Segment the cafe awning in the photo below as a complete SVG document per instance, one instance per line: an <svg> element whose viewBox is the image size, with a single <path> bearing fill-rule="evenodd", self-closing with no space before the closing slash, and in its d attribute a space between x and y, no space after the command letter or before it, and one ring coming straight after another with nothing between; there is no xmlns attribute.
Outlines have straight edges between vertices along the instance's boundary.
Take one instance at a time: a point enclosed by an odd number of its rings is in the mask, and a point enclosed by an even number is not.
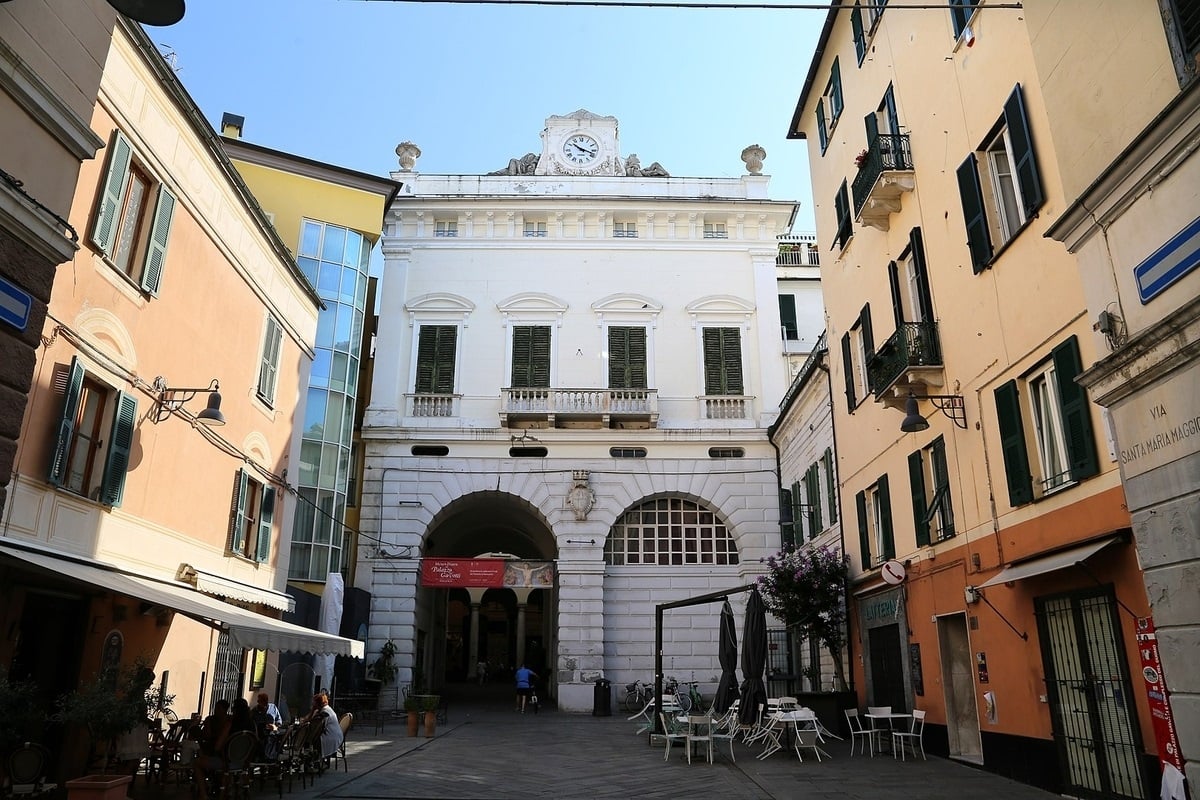
<svg viewBox="0 0 1200 800"><path fill-rule="evenodd" d="M120 571L115 567L99 561L67 558L6 545L0 545L0 555L72 580L136 598L152 605L170 609L228 633L233 643L239 648L307 653L344 655L359 658L364 657L364 644L359 641L336 636L268 617L203 594L182 583L164 581Z"/></svg>
<svg viewBox="0 0 1200 800"><path fill-rule="evenodd" d="M1121 536L1111 536L1049 555L1009 565L987 581L981 584L976 588L983 588L995 585L1013 582L1058 570L1082 563L1107 546L1121 539Z"/></svg>
<svg viewBox="0 0 1200 800"><path fill-rule="evenodd" d="M254 586L203 570L183 562L176 572L176 579L206 594L249 603L256 603L287 612L295 610L295 600L284 592Z"/></svg>

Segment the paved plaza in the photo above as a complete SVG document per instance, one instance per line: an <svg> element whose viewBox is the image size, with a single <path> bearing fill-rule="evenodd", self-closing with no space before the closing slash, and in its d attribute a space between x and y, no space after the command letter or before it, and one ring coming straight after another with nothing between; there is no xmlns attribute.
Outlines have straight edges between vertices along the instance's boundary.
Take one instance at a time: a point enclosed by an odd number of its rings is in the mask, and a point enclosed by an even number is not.
<svg viewBox="0 0 1200 800"><path fill-rule="evenodd" d="M1055 795L942 758L901 762L889 756L850 756L848 744L832 741L828 749L833 758L819 762L806 756L802 763L791 750L779 752L764 761L757 761L758 747L735 744L736 763L723 751L711 766L700 759L689 765L680 746L672 748L670 761L665 763L663 747L653 747L617 709L608 717L562 713L547 709L536 715L514 713L511 698L494 690L451 700L448 722L438 726L435 738L407 738L403 719L388 723L378 734L372 725L355 727L348 738L348 772L326 773L305 790L296 782L289 796L294 800L338 799L399 800L577 798L722 798L748 800L848 798L852 800L999 798L1015 800L1044 800ZM262 800L274 796L273 786L255 793Z"/></svg>

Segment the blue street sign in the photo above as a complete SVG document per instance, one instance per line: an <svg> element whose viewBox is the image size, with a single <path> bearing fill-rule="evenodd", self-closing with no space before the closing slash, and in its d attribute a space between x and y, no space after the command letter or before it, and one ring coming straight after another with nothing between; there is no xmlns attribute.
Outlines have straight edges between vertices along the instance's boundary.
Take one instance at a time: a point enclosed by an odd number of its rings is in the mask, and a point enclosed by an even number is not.
<svg viewBox="0 0 1200 800"><path fill-rule="evenodd" d="M23 331L28 323L33 300L29 293L0 276L0 319L19 330Z"/></svg>
<svg viewBox="0 0 1200 800"><path fill-rule="evenodd" d="M1200 217L1198 217L1141 263L1133 269L1140 299L1144 304L1164 290L1169 286L1200 265Z"/></svg>

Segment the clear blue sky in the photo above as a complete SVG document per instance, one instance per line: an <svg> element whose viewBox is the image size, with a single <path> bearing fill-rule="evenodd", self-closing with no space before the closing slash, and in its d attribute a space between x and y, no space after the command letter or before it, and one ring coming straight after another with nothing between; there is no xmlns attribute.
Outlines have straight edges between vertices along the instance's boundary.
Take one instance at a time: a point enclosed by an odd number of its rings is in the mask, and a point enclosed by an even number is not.
<svg viewBox="0 0 1200 800"><path fill-rule="evenodd" d="M478 174L504 167L510 159L539 149L544 119L581 109L619 118L622 154L637 153L645 165L657 160L674 176L736 176L744 173L741 148L756 142L768 150L763 172L771 175L770 198L801 202L796 231L813 231L806 142L784 138L826 12L810 10L678 9L416 4L371 0L189 0L185 18L174 27L145 29L164 53L171 53L180 78L214 128L225 111L244 116L246 141L382 176L399 167L393 150L400 141L413 140L424 152L416 167L420 172Z"/></svg>

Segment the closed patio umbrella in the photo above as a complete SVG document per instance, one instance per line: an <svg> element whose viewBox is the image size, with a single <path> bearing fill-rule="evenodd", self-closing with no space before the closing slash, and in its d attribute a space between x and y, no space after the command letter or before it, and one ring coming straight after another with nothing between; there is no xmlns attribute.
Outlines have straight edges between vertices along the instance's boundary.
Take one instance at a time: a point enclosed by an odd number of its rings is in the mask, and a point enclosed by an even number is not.
<svg viewBox="0 0 1200 800"><path fill-rule="evenodd" d="M761 596L756 588L750 591L745 613L741 660L743 678L739 716L740 723L748 725L758 722L758 705L766 705L767 693L764 681L767 653L767 643L765 609Z"/></svg>
<svg viewBox="0 0 1200 800"><path fill-rule="evenodd" d="M718 650L718 655L722 673L714 701L715 710L721 713L725 713L739 696L736 677L737 655L737 638L734 615L729 601L725 600L721 611Z"/></svg>

